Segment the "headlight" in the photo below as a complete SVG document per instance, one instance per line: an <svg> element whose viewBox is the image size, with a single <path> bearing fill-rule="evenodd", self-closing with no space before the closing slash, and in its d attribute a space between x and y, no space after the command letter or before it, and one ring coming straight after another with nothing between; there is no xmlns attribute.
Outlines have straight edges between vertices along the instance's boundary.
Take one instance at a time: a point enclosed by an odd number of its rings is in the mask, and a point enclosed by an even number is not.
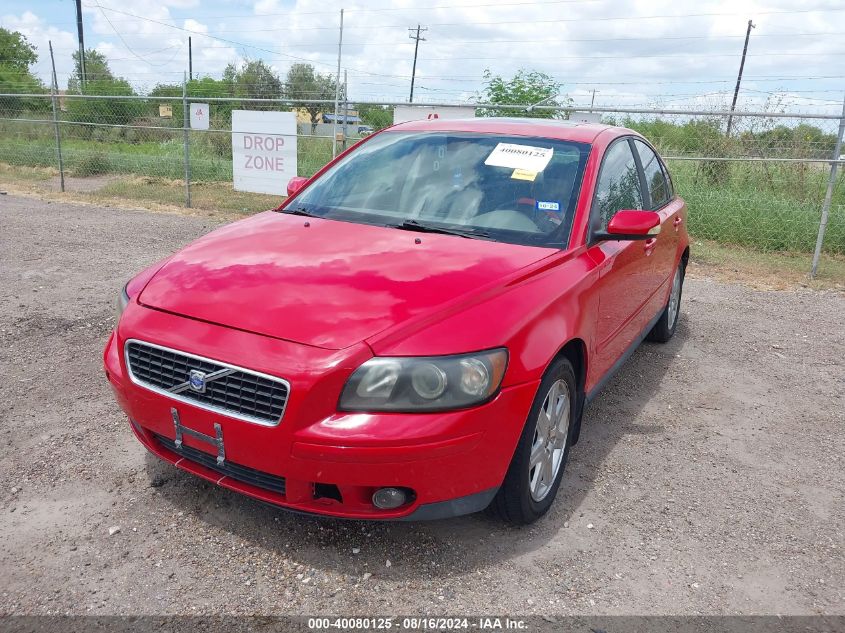
<svg viewBox="0 0 845 633"><path fill-rule="evenodd" d="M346 411L400 411L409 412L459 409L479 404L494 396L502 381L508 358L507 349L497 349L492 351L450 356L418 357L376 357L365 362L352 375L345 386L340 399L339 408Z"/></svg>
<svg viewBox="0 0 845 633"><path fill-rule="evenodd" d="M117 314L117 319L119 320L123 312L127 306L130 300L125 285L119 294L117 298L116 306Z"/></svg>

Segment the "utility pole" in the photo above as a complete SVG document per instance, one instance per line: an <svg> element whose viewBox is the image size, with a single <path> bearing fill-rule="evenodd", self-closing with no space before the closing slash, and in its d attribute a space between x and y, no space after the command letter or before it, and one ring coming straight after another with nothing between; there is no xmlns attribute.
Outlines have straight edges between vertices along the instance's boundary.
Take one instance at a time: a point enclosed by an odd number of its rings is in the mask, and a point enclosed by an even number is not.
<svg viewBox="0 0 845 633"><path fill-rule="evenodd" d="M333 148L332 156L335 157L337 153L337 122L339 114L340 71L341 65L343 25L344 10L340 9L340 22L339 35L338 50L337 73L335 77L336 88L335 89L334 111L333 130Z"/></svg>
<svg viewBox="0 0 845 633"><path fill-rule="evenodd" d="M409 28L409 38L415 40L415 47L411 81L409 103L413 103L414 86L419 44L420 41L427 41L419 34L428 30L428 28L422 28L419 23L415 30L413 27Z"/></svg>
<svg viewBox="0 0 845 633"><path fill-rule="evenodd" d="M183 84L182 88L183 112L183 135L184 157L185 198L185 206L190 209L192 205L191 198L191 190L190 186L191 178L190 147L190 136L189 131L190 127L190 116L188 99L187 94L187 78L183 72Z"/></svg>
<svg viewBox="0 0 845 633"><path fill-rule="evenodd" d="M85 56L82 13L81 0L76 0L76 8L79 52L80 76L80 89L84 88L86 81Z"/></svg>
<svg viewBox="0 0 845 633"><path fill-rule="evenodd" d="M188 77L191 82L193 78L192 67L192 43L190 35L188 41L188 49L189 73Z"/></svg>
<svg viewBox="0 0 845 633"><path fill-rule="evenodd" d="M737 101L748 47L751 29L756 27L749 18L748 22L746 34L739 71L730 111L731 113L728 118L726 136L730 136L733 116Z"/></svg>
<svg viewBox="0 0 845 633"><path fill-rule="evenodd" d="M593 89L592 91L591 106L590 105L591 110L593 109L595 101L596 89Z"/></svg>
<svg viewBox="0 0 845 633"><path fill-rule="evenodd" d="M344 152L347 148L348 129L349 111L348 86L347 70L344 69L344 113L343 136L343 142L342 147Z"/></svg>

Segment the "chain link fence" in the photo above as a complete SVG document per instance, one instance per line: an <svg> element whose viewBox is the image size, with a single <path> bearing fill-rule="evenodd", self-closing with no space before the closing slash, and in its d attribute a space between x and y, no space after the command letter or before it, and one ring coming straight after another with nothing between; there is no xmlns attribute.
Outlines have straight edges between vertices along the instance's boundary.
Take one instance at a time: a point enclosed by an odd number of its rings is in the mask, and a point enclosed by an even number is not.
<svg viewBox="0 0 845 633"><path fill-rule="evenodd" d="M845 163L839 143L845 119L836 115L777 112L723 112L593 108L591 117L639 131L655 145L669 165L676 191L685 198L689 211L689 230L693 238L755 251L805 253L809 265L822 225L826 224L821 251L835 257L845 256ZM60 178L99 184L114 196L129 195L163 203L191 205L191 195L215 183L232 183L232 144L231 123L233 110L292 110L303 105L285 100L229 98L202 98L210 105L209 130L190 130L185 124L186 101L181 97L143 97L63 95L0 95L0 163L19 168L47 168L61 172ZM297 137L298 175L310 176L332 158L336 137L303 124ZM535 115L565 118L582 116L567 110L538 105ZM360 137L358 123L347 126L337 150ZM380 119L391 120L393 103L367 103L366 108L382 110ZM488 114L517 107L463 104ZM313 101L327 113L333 112L333 103ZM251 201L254 205L268 204L267 196ZM725 132L729 115L732 119L730 136Z"/></svg>

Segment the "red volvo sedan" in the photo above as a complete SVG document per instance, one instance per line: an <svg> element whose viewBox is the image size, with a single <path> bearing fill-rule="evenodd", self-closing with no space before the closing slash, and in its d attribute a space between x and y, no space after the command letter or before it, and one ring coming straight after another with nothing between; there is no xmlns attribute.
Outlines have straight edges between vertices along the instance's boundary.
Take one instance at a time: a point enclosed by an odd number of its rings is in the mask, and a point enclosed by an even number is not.
<svg viewBox="0 0 845 633"><path fill-rule="evenodd" d="M667 168L648 141L629 129L555 121L495 118L405 123L370 136L334 160L311 179L293 178L287 200L278 208L220 228L129 280L120 297L121 316L104 352L105 372L138 440L155 455L219 485L292 510L357 519L434 519L490 509L511 523L528 524L547 512L560 485L569 450L578 439L583 408L644 338L666 342L675 332L689 247L684 202L674 192Z"/></svg>

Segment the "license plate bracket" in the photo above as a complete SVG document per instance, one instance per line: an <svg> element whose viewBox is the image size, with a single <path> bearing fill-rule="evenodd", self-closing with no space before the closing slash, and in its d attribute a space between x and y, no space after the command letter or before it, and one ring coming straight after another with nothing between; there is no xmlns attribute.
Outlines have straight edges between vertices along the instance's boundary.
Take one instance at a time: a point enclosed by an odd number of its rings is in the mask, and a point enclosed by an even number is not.
<svg viewBox="0 0 845 633"><path fill-rule="evenodd" d="M214 446L217 454L217 465L222 467L225 462L225 451L222 428L219 423L214 423L215 436L213 437L182 425L179 414L176 408L171 408L171 414L175 431L175 445L178 451L182 449L182 441L183 435L188 435L198 440Z"/></svg>

